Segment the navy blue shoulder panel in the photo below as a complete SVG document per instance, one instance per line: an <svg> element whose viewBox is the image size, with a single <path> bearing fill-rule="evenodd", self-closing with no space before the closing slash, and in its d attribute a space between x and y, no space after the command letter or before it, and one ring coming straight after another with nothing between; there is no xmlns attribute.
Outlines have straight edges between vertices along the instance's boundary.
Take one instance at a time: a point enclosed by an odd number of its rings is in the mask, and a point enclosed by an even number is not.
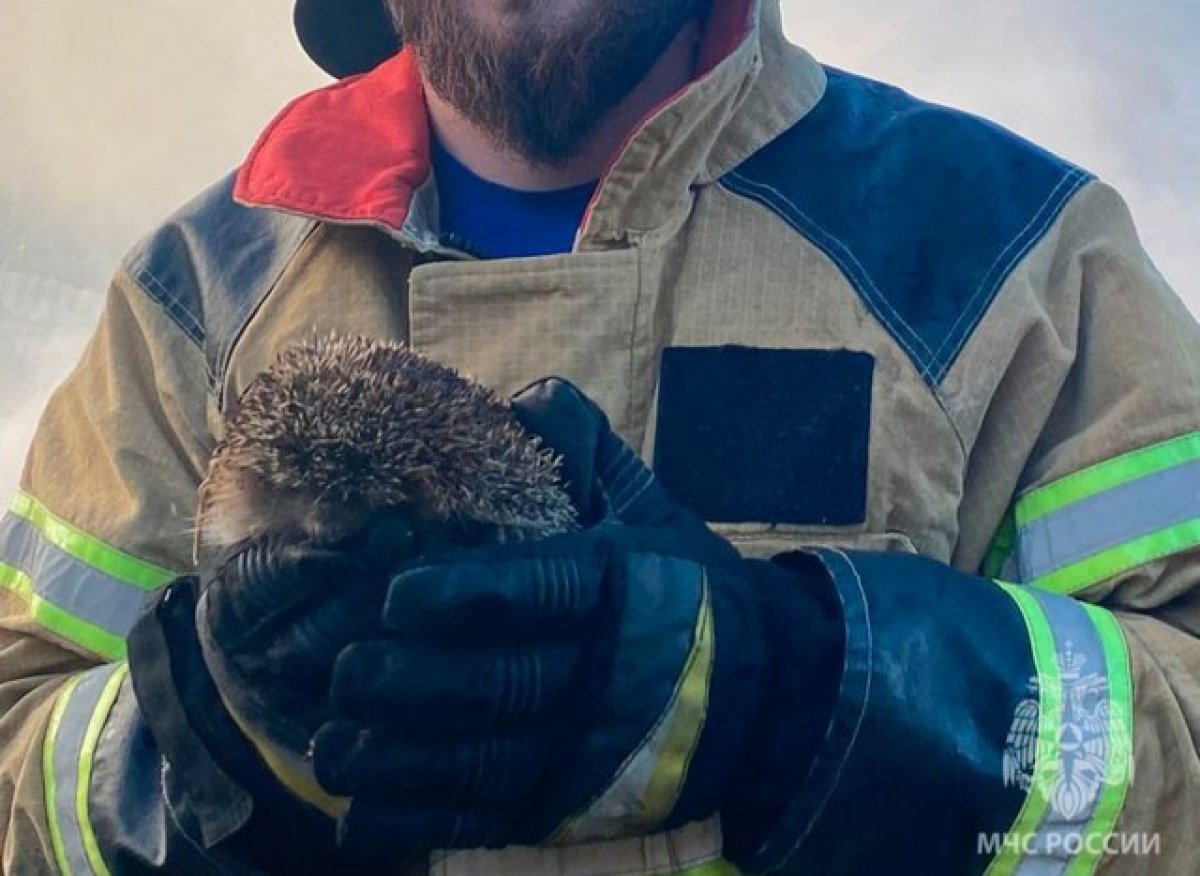
<svg viewBox="0 0 1200 876"><path fill-rule="evenodd" d="M991 123L965 113L920 101L899 89L829 68L827 93L810 114L722 179L723 186L772 210L835 262L867 305L899 343L931 386L939 385L1010 273L1045 234L1074 194L1092 178L1086 172Z"/></svg>
<svg viewBox="0 0 1200 876"><path fill-rule="evenodd" d="M135 281L205 353L210 378L215 388L222 380L232 346L263 298L273 287L292 256L316 224L314 220L270 210L247 207L233 201L234 175L230 175L187 204L141 243L128 255L124 266Z"/></svg>

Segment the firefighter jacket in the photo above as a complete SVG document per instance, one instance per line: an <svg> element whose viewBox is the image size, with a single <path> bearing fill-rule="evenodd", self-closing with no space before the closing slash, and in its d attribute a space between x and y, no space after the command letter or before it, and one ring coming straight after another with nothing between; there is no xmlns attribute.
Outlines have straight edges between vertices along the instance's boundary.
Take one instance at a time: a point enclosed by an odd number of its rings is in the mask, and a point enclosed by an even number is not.
<svg viewBox="0 0 1200 876"><path fill-rule="evenodd" d="M1200 866L1191 824L1200 804L1200 337L1194 320L1145 255L1121 198L1094 176L989 123L817 62L785 41L774 0L716 3L693 82L644 121L606 173L567 255L480 262L441 237L417 64L407 50L369 73L299 98L271 123L240 170L182 209L132 251L114 278L95 337L46 408L0 537L0 866L6 874L140 872L158 865L188 873L224 867L178 839L159 785L163 770L126 677L123 639L147 593L189 566L197 487L230 403L282 347L336 331L397 339L506 393L550 373L572 380L594 399L678 498L751 557L819 545L842 600L848 651L835 714L813 769L770 840L786 873L1194 874ZM434 862L435 873L727 873L715 820L667 834L578 849L459 853ZM201 824L201 840L232 830L228 810ZM970 575L995 579L987 588L958 586Z"/></svg>

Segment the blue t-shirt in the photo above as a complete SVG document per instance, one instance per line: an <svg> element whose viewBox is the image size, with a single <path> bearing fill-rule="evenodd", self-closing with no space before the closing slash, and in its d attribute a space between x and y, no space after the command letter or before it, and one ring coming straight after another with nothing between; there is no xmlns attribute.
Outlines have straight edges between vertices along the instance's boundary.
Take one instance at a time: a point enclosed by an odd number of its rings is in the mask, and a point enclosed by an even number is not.
<svg viewBox="0 0 1200 876"><path fill-rule="evenodd" d="M536 256L570 252L575 235L595 189L595 182L564 189L532 192L512 189L483 179L461 163L433 137L432 160L439 195L442 236L446 243L483 258L506 258Z"/></svg>

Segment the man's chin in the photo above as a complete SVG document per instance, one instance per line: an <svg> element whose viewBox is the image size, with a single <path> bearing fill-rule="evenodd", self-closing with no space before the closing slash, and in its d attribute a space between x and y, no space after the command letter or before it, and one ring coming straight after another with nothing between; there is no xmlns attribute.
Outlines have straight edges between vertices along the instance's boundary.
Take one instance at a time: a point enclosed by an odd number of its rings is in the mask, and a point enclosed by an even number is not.
<svg viewBox="0 0 1200 876"><path fill-rule="evenodd" d="M398 24L420 56L427 84L466 118L529 163L559 168L580 154L606 114L617 107L638 85L694 14L701 0L659 0L653 5L632 4L627 0L573 0L580 22L571 27L531 27L519 40L482 25L468 0L389 0ZM554 4L528 0L528 9L513 14L544 15Z"/></svg>
<svg viewBox="0 0 1200 876"><path fill-rule="evenodd" d="M597 126L597 122L612 107L602 107L580 116L575 126L569 130L550 130L538 124L542 119L529 119L529 123L514 130L511 124L486 130L515 157L530 165L551 170L559 170L569 165L584 152Z"/></svg>

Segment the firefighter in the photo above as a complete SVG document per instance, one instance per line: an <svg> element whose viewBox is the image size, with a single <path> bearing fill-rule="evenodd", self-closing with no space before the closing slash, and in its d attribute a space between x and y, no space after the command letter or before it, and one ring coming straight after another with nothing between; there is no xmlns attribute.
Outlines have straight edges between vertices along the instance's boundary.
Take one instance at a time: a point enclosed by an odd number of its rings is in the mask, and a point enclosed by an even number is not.
<svg viewBox="0 0 1200 876"><path fill-rule="evenodd" d="M156 229L121 263L90 346L45 410L0 541L0 785L5 873L264 872L962 874L1041 873L1188 874L1200 867L1189 825L1200 804L1200 600L1200 350L1195 322L1144 253L1122 199L1093 175L991 124L818 62L783 38L776 0L539 3L298 0L295 19L306 49L340 81L292 102L267 128L242 166ZM397 339L510 395L519 418L561 454L583 526L562 536L380 565L411 533L389 520L335 551L286 553L255 543L202 577L188 576L195 491L232 400L282 349L318 331ZM283 753L267 742L273 715L308 720L310 747Z"/></svg>

